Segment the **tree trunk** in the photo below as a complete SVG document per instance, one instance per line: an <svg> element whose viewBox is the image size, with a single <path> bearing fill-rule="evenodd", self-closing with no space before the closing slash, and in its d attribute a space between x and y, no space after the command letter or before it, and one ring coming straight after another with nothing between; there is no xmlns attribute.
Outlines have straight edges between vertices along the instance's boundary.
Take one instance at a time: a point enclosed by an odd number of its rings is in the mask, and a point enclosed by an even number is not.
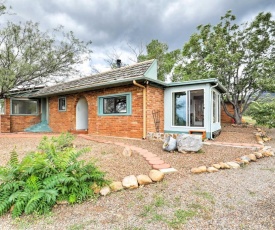
<svg viewBox="0 0 275 230"><path fill-rule="evenodd" d="M239 105L235 105L234 110L234 116L235 124L242 124L242 116L241 109Z"/></svg>

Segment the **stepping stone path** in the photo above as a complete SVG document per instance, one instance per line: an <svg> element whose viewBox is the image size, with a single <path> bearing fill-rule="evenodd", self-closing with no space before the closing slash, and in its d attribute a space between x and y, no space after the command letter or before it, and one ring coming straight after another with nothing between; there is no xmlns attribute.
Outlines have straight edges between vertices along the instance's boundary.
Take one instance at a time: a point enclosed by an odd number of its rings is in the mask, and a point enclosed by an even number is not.
<svg viewBox="0 0 275 230"><path fill-rule="evenodd" d="M119 146L126 147L130 148L131 150L136 152L144 158L147 162L147 163L151 165L152 169L158 169L156 170L163 169L169 169L171 168L170 164L165 163L164 161L151 152L147 150L136 146L128 145L124 143L120 142L116 142L101 140L92 137L84 134L79 134L78 136L82 137L82 138L98 142L103 143L110 144L114 144Z"/></svg>

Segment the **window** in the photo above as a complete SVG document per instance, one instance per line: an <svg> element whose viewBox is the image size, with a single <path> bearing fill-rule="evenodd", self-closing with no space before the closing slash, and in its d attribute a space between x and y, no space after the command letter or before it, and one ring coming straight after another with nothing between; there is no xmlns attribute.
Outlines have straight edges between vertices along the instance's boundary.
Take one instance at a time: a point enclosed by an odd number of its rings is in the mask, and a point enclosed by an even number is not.
<svg viewBox="0 0 275 230"><path fill-rule="evenodd" d="M215 92L213 90L212 95L213 111L213 123L221 122L220 121L220 95L219 95Z"/></svg>
<svg viewBox="0 0 275 230"><path fill-rule="evenodd" d="M59 98L58 99L58 110L61 111L66 111L66 98L65 97L61 97Z"/></svg>
<svg viewBox="0 0 275 230"><path fill-rule="evenodd" d="M191 90L179 92L174 92L172 95L172 106L173 104L172 111L172 118L173 116L172 125L175 126L183 126L200 127L204 127L204 91L203 89L199 89L197 90Z"/></svg>
<svg viewBox="0 0 275 230"><path fill-rule="evenodd" d="M5 106L4 99L0 99L0 114L5 114Z"/></svg>
<svg viewBox="0 0 275 230"><path fill-rule="evenodd" d="M38 102L37 100L19 99L13 99L11 100L12 104L11 107L11 111L12 115L34 115L38 114Z"/></svg>
<svg viewBox="0 0 275 230"><path fill-rule="evenodd" d="M176 126L186 126L187 119L186 118L187 101L187 97L186 92L178 92L173 94L173 125Z"/></svg>
<svg viewBox="0 0 275 230"><path fill-rule="evenodd" d="M131 113L131 96L130 92L125 94L108 95L99 97L98 99L99 107L98 105L99 110L99 112L98 110L99 115L130 115Z"/></svg>
<svg viewBox="0 0 275 230"><path fill-rule="evenodd" d="M126 113L127 111L127 109L126 96L119 96L121 97L104 98L103 99L103 112L104 114L121 113Z"/></svg>

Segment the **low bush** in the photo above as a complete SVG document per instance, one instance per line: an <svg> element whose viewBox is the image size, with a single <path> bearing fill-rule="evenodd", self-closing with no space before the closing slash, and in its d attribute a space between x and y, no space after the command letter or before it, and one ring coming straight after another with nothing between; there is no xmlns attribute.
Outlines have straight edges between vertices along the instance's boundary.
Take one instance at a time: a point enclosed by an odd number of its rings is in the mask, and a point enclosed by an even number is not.
<svg viewBox="0 0 275 230"><path fill-rule="evenodd" d="M19 163L17 152L12 150L10 160L6 166L0 168L0 216L11 210L12 217L18 217L24 213L29 214L33 213L44 214L50 211L57 201L67 201L71 204L83 201L95 195L91 187L95 183L99 186L103 186L109 183L104 178L105 174L98 169L92 162L85 163L84 161L76 159L82 154L90 150L86 148L79 150L75 149L72 144L74 136L67 133L59 136L50 138L44 137L40 143L37 151L28 153Z"/></svg>

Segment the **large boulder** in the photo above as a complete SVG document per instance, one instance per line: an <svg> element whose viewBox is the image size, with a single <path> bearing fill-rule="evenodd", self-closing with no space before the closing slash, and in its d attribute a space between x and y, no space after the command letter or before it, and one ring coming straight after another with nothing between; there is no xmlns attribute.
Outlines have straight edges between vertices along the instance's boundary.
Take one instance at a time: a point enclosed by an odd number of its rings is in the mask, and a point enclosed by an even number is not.
<svg viewBox="0 0 275 230"><path fill-rule="evenodd" d="M168 136L164 141L163 148L163 150L168 151L168 152L175 151L177 147L177 143L176 138L175 140L172 136Z"/></svg>
<svg viewBox="0 0 275 230"><path fill-rule="evenodd" d="M177 137L176 142L177 140L177 147L178 151L183 153L187 151L190 152L195 152L199 151L202 147L203 143L202 142L202 137L201 135L183 134L179 134Z"/></svg>

